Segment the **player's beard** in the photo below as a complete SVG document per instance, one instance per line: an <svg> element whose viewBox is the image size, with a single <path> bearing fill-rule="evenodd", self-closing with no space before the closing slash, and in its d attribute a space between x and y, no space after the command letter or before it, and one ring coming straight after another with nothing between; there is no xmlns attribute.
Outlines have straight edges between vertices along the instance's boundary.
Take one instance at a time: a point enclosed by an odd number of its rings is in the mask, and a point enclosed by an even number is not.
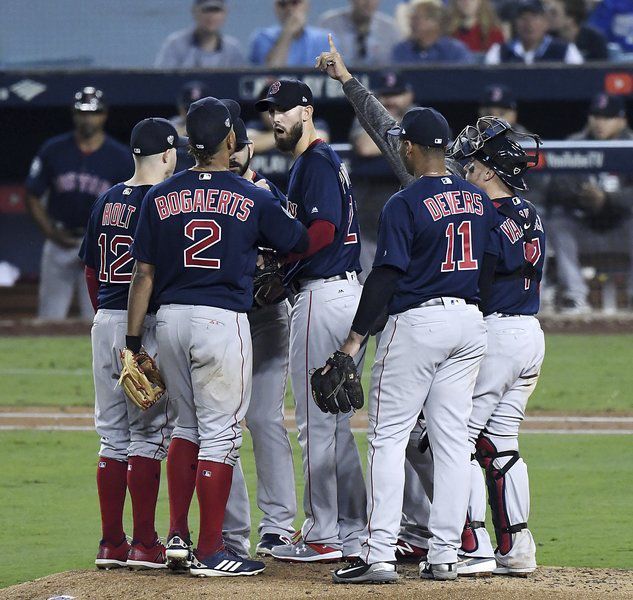
<svg viewBox="0 0 633 600"><path fill-rule="evenodd" d="M303 135L304 128L302 120L292 126L289 132L283 134L283 137L279 137L278 131L274 129L274 136L277 149L283 152L292 152Z"/></svg>
<svg viewBox="0 0 633 600"><path fill-rule="evenodd" d="M245 163L241 163L232 159L230 159L229 163L229 167L230 171L237 174L242 178L250 166L251 159L250 155Z"/></svg>
<svg viewBox="0 0 633 600"><path fill-rule="evenodd" d="M76 125L76 130L77 136L81 139L89 139L95 136L99 132L100 128L99 126L92 123L85 122L81 122Z"/></svg>

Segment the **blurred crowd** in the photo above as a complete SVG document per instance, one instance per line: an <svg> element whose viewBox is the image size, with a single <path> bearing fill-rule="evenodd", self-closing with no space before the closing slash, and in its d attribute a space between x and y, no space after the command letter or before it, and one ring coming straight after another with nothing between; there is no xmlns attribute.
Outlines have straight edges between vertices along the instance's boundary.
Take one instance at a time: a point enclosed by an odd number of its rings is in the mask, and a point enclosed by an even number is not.
<svg viewBox="0 0 633 600"><path fill-rule="evenodd" d="M484 64L553 62L575 64L592 61L627 60L633 52L633 3L629 0L445 0L405 0L396 5L395 15L380 11L380 0L350 0L339 8L324 12L314 24L308 21L310 0L269 0L276 21L253 32L248 44L225 33L224 26L229 10L238 10L238 3L225 0L193 0L192 23L189 28L172 33L163 43L154 63L157 68L203 68L253 66L312 66L317 55L328 45L327 34L332 33L337 46L348 59L351 66L376 66L428 63Z"/></svg>

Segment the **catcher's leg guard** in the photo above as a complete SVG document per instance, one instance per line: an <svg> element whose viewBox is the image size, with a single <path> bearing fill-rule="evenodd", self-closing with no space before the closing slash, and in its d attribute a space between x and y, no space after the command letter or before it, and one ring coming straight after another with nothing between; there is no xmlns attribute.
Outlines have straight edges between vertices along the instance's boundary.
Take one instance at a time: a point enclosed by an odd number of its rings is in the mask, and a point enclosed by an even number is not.
<svg viewBox="0 0 633 600"><path fill-rule="evenodd" d="M529 512L529 487L527 473L527 467L519 455L516 440L505 441L506 445L515 445L514 449L499 451L494 443L486 433L482 433L477 441L475 456L481 466L485 469L489 500L498 547L496 552L502 555L507 555L512 550L514 534L526 529Z"/></svg>
<svg viewBox="0 0 633 600"><path fill-rule="evenodd" d="M485 527L486 501L486 486L482 470L478 462L473 458L471 462L471 485L468 510L466 521L462 534L460 554L475 558L493 558L494 553L489 535Z"/></svg>

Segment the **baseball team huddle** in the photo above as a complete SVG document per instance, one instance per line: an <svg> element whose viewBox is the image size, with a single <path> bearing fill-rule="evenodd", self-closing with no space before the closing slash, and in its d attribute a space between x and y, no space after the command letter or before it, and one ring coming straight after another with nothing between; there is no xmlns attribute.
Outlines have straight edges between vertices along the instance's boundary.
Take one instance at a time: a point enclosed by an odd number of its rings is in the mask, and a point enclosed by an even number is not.
<svg viewBox="0 0 633 600"><path fill-rule="evenodd" d="M360 282L360 230L350 178L338 154L315 133L312 91L300 80L280 79L255 106L271 118L277 148L293 156L286 195L249 167L254 151L236 101L205 96L190 105L186 118L187 140L164 118L147 118L135 125L127 152L135 160L133 177L105 189L99 185L81 246L60 226L46 253L80 256L94 315L92 334L96 429L101 439L97 476L103 535L95 563L99 568L170 569L198 576L248 576L263 572L266 563L250 558L250 502L240 461L243 422L251 433L257 478L257 504L263 513L255 555L295 563L341 563L332 574L334 583L390 583L398 580L397 562L419 563L420 578L440 580L489 575L525 576L536 569L535 544L528 525L530 499L527 466L519 454L518 433L544 357L544 338L537 317L546 236L534 206L521 197L525 172L538 161L539 138L516 132L502 119L484 116L453 138L445 117L431 107L413 107L398 124L368 90L350 74L330 38L330 49L317 58L316 67L339 81L358 118L396 173L402 188L385 202L378 225L377 248L371 272ZM349 420L366 403L360 381L368 338L374 334L377 347L368 394L368 454L365 475ZM32 195L64 193L52 171L72 139L60 139L36 157L27 185ZM284 420L284 395L289 374L304 475L303 526L293 530L297 509L292 451ZM157 536L155 519L162 460L166 458L170 528L164 545ZM97 118L105 110L100 91L88 87L76 95L76 119ZM126 491L131 496L134 532L130 544L122 526ZM195 491L199 506L199 536L194 546L188 518ZM196 165L174 174L178 149L186 147ZM495 548L485 528L486 500L490 506L496 539Z"/></svg>

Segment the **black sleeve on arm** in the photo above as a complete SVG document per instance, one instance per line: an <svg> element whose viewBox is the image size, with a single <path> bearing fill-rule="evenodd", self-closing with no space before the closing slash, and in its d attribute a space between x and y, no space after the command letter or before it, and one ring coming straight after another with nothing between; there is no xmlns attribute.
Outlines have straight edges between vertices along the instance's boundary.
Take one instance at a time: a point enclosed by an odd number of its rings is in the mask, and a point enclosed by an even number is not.
<svg viewBox="0 0 633 600"><path fill-rule="evenodd" d="M352 330L360 335L366 335L370 329L381 315L394 294L396 286L402 274L400 270L394 267L386 266L374 267L364 284L361 298L352 325Z"/></svg>
<svg viewBox="0 0 633 600"><path fill-rule="evenodd" d="M485 315L491 314L488 309L490 302L494 280L495 271L497 260L497 256L486 252L483 257L482 266L480 273L479 279L480 311Z"/></svg>

